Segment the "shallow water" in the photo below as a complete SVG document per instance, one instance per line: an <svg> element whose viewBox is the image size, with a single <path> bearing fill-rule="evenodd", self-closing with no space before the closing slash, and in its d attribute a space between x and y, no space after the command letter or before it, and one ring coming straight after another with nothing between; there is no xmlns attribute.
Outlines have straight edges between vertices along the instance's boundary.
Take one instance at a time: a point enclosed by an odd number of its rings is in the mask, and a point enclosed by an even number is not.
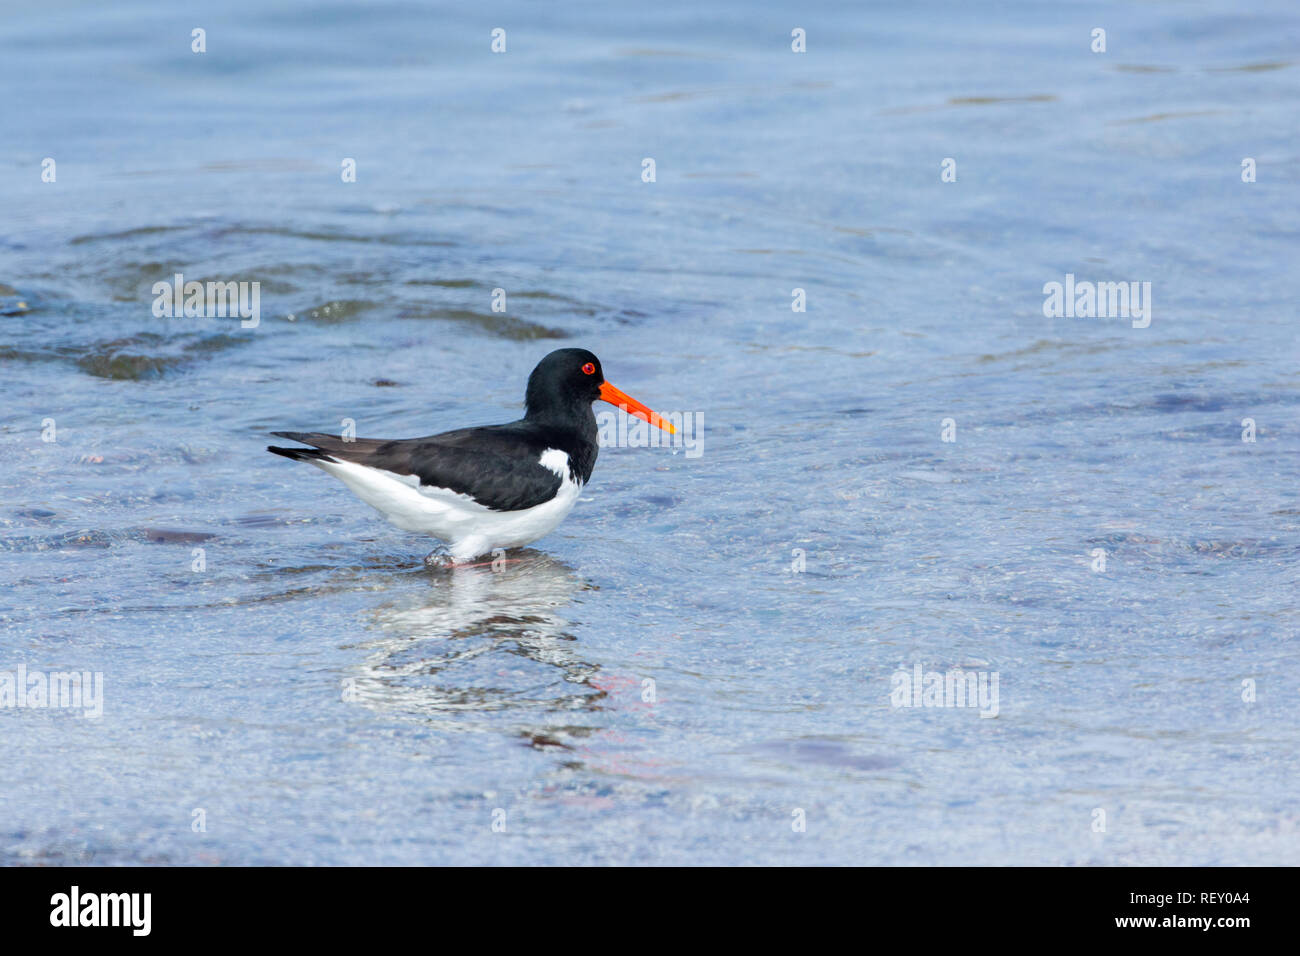
<svg viewBox="0 0 1300 956"><path fill-rule="evenodd" d="M630 10L497 5L490 16L397 2L350 8L229 2L184 15L130 2L9 11L0 49L5 98L0 231L0 669L102 671L104 716L1 707L0 861L27 863L1297 863L1297 569L1300 557L1295 140L1300 14L1291 3L1063 7L1015 2L990 13L959 3L846 12L841 5L662 4ZM613 382L655 407L703 415L703 452L607 447L579 506L558 531L504 567L431 572L419 560L432 544L387 526L321 473L265 454L266 432L283 428L401 437L514 417L534 362L563 344L593 348ZM1065 277L1152 282L1152 320L1044 318L1042 286ZM153 282L185 278L261 282L261 320L153 317ZM892 674L917 666L998 674L997 717L966 707L891 707ZM1108 29L1108 53L1088 51L1092 27ZM191 27L207 29L208 53L190 53ZM789 52L792 27L808 30L808 53ZM488 52L496 25L507 28L507 53ZM1258 182L1241 182L1241 158L1257 159ZM957 159L957 182L939 182L943 158Z"/></svg>

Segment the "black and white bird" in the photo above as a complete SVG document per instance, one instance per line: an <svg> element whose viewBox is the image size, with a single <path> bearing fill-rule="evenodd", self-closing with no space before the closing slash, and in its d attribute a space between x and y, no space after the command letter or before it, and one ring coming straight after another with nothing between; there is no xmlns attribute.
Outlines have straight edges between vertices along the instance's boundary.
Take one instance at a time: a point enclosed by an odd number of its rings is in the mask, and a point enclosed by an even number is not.
<svg viewBox="0 0 1300 956"><path fill-rule="evenodd" d="M593 401L604 400L672 434L675 426L606 381L599 358L585 349L567 348L551 352L534 368L527 383L524 418L511 423L461 429L421 438L392 440L340 437L321 433L277 432L273 435L311 446L307 448L268 447L268 451L294 460L309 462L344 482L350 490L399 529L431 535L447 543L449 563L460 564L494 551L527 545L552 531L570 511L593 471L598 449Z"/></svg>

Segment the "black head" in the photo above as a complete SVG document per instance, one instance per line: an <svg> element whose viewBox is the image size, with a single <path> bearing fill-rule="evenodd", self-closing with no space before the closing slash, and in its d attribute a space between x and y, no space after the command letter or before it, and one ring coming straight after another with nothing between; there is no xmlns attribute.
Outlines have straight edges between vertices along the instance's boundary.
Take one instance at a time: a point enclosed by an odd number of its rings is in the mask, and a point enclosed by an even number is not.
<svg viewBox="0 0 1300 956"><path fill-rule="evenodd" d="M530 375L526 392L526 420L579 426L595 434L595 421L591 406L594 401L602 400L669 432L676 432L672 424L661 420L655 412L606 381L600 361L593 353L584 349L568 348L553 351L542 360Z"/></svg>
<svg viewBox="0 0 1300 956"><path fill-rule="evenodd" d="M525 401L527 418L567 418L585 408L584 418L591 414L590 405L601 397L601 385L605 383L600 361L591 351L575 348L567 348L552 351L538 364L529 377Z"/></svg>

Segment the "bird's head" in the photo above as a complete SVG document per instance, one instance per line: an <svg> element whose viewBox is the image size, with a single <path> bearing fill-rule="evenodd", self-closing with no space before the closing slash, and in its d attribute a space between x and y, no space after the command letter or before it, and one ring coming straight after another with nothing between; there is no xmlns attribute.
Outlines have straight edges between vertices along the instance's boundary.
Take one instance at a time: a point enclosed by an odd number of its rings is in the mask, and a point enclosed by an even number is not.
<svg viewBox="0 0 1300 956"><path fill-rule="evenodd" d="M566 410L598 401L605 401L670 433L676 433L675 427L645 405L629 396L605 380L600 360L590 351L578 348L566 348L552 351L538 364L529 377L526 394L526 417L536 419L562 416Z"/></svg>

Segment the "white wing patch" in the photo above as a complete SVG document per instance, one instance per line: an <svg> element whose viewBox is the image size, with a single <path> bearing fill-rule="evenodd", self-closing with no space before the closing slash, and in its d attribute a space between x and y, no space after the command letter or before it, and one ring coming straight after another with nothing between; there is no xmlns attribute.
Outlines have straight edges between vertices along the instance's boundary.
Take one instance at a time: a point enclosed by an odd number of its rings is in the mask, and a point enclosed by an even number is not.
<svg viewBox="0 0 1300 956"><path fill-rule="evenodd" d="M564 481L569 479L569 456L563 451L556 449L547 449L539 459L539 464L553 472Z"/></svg>

